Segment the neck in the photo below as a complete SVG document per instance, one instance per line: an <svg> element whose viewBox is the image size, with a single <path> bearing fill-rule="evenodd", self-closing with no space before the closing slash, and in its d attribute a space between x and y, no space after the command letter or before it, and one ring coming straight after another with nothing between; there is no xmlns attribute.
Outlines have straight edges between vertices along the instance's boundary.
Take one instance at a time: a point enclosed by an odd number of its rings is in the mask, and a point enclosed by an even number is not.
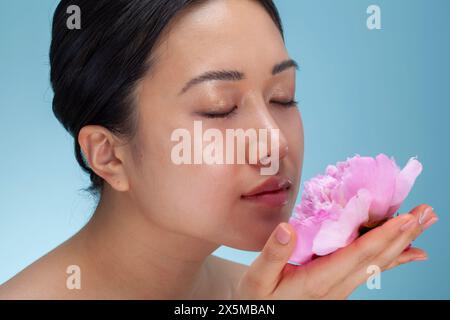
<svg viewBox="0 0 450 320"><path fill-rule="evenodd" d="M208 285L207 258L219 246L210 242L171 231L154 223L151 219L151 214L139 212L125 193L119 193L106 188L92 218L80 233L84 235L84 247L90 266L96 270L96 281L106 284L107 288L134 298L155 299L195 299L197 293L203 292Z"/></svg>

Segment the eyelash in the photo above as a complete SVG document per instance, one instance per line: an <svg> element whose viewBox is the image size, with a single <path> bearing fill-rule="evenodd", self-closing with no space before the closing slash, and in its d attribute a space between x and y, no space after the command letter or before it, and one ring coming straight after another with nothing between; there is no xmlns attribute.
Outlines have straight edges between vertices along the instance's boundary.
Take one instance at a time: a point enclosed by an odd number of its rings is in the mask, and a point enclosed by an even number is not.
<svg viewBox="0 0 450 320"><path fill-rule="evenodd" d="M270 101L273 103L278 104L282 106L287 107L297 106L298 102L299 101L293 100L287 102L275 101Z"/></svg>
<svg viewBox="0 0 450 320"><path fill-rule="evenodd" d="M231 116L236 113L237 106L234 106L231 110L223 113L215 113L201 112L200 115L205 117L208 118L227 118ZM271 101L271 103L274 103L282 106L287 108L292 107L297 105L299 103L295 100L291 100L291 101L284 102L278 101Z"/></svg>
<svg viewBox="0 0 450 320"><path fill-rule="evenodd" d="M217 113L201 112L200 115L205 117L208 118L227 118L234 114L237 108L237 106L234 106L231 110L223 113Z"/></svg>

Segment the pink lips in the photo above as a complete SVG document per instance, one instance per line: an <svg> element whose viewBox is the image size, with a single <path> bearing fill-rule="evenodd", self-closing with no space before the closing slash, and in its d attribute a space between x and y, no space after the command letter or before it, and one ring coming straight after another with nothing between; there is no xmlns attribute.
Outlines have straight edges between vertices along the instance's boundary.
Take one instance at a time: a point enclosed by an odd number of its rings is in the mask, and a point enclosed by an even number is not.
<svg viewBox="0 0 450 320"><path fill-rule="evenodd" d="M241 196L241 198L247 200L256 202L272 207L280 207L285 205L288 201L288 191L292 184L288 179L272 176L257 186L249 192Z"/></svg>

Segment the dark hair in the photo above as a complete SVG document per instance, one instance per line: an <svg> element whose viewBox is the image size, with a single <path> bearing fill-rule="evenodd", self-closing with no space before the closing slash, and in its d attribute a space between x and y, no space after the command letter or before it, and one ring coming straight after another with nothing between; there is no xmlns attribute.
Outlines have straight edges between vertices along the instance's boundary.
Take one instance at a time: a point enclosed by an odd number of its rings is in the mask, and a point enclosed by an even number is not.
<svg viewBox="0 0 450 320"><path fill-rule="evenodd" d="M116 134L125 137L132 136L137 126L136 114L133 110L133 91L137 83L154 63L151 54L164 29L177 14L194 5L206 1L204 0L63 0L58 5L54 13L52 29L52 39L50 51L50 78L54 94L52 109L57 119L74 138L74 148L76 159L83 170L90 175L91 185L84 190L98 196L103 188L103 180L89 166L82 153L77 139L80 129L87 125L101 125ZM69 29L67 25L68 7L73 5L79 6L81 14L81 29ZM278 28L284 40L283 30L278 11L271 0L257 0L267 11Z"/></svg>

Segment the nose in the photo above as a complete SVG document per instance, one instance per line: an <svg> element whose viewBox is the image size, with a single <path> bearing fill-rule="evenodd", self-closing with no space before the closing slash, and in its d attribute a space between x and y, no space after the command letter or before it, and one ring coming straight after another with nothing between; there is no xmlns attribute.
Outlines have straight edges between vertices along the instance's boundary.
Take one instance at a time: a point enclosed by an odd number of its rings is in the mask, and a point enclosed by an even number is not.
<svg viewBox="0 0 450 320"><path fill-rule="evenodd" d="M272 115L268 107L262 98L251 102L255 104L251 107L254 112L248 127L256 129L257 133L257 137L256 141L249 141L247 148L247 163L257 167L266 167L275 161L279 162L288 155L288 143L284 132L280 129L280 125ZM252 158L252 153L257 155L257 159Z"/></svg>

